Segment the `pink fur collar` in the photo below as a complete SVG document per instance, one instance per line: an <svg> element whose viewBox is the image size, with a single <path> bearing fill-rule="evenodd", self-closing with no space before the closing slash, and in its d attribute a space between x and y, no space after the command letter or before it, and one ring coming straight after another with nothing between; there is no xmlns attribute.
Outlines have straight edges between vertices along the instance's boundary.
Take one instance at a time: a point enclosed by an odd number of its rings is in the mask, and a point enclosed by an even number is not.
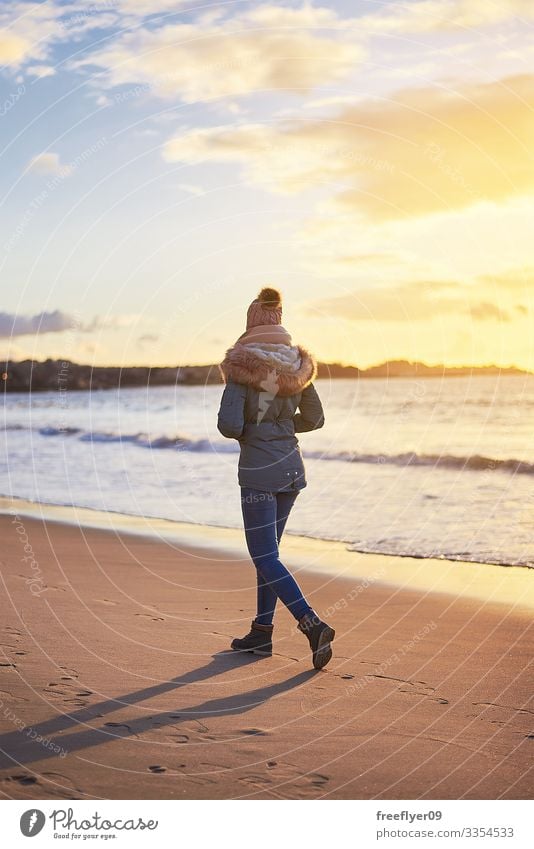
<svg viewBox="0 0 534 849"><path fill-rule="evenodd" d="M248 385L261 391L268 386L272 388L273 380L276 385L276 394L282 397L286 397L299 393L315 379L317 372L317 367L315 359L307 350L300 346L294 346L300 355L300 364L291 368L277 367L271 362L267 362L257 354L251 346L238 342L226 352L224 360L219 366L225 382L231 380L236 383Z"/></svg>

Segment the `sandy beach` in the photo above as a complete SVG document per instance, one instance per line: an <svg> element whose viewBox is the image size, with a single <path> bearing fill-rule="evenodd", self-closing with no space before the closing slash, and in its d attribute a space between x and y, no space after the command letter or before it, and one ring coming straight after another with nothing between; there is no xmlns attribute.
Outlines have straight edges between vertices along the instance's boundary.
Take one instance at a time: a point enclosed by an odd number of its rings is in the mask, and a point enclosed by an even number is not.
<svg viewBox="0 0 534 849"><path fill-rule="evenodd" d="M360 554L359 563L381 580L334 576L314 570L299 570L299 579L319 613L327 614L337 633L334 659L324 671L313 671L305 641L284 608L277 613L273 658L263 659L228 652L229 639L248 630L253 605L253 569L243 549L240 556L214 544L218 531L206 532L206 542L186 546L152 537L0 515L2 587L0 690L1 752L0 786L3 798L28 799L140 798L261 799L381 798L386 799L526 799L533 795L532 755L534 707L531 696L532 627L527 606L483 600L484 591L463 597L390 583L396 562L406 571L410 560ZM515 581L532 584L530 571L514 569ZM412 568L424 569L425 561L413 561Z"/></svg>

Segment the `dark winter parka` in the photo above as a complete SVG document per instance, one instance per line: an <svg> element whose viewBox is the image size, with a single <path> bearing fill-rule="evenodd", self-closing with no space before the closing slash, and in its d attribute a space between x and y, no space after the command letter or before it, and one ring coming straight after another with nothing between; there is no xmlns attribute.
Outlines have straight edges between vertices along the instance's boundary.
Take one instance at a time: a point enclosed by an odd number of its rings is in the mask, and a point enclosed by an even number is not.
<svg viewBox="0 0 534 849"><path fill-rule="evenodd" d="M220 369L226 382L218 417L218 428L222 435L239 440L240 450L238 476L239 486L273 492L300 489L306 486L305 471L296 433L314 430L323 427L324 417L321 402L312 382L316 375L316 363L310 353L300 346L277 344L242 344L237 342L226 354Z"/></svg>

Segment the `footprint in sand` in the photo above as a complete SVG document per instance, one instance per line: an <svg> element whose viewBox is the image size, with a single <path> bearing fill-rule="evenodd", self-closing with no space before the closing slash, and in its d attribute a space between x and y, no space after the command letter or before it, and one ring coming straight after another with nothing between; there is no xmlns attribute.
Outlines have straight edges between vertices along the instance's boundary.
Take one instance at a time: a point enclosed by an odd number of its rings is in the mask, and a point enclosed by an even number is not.
<svg viewBox="0 0 534 849"><path fill-rule="evenodd" d="M160 616L155 616L151 614L143 613L136 613L133 615L137 616L151 619L153 621L165 621L165 618Z"/></svg>
<svg viewBox="0 0 534 849"><path fill-rule="evenodd" d="M55 700L61 701L68 705L85 706L88 704L88 696L94 695L92 691L83 688L73 677L67 676L62 676L60 680L51 682L44 688L43 692Z"/></svg>
<svg viewBox="0 0 534 849"><path fill-rule="evenodd" d="M435 688L428 685L423 682L414 682L408 681L405 686L399 686L398 691L403 693L407 693L411 695L422 696L427 697L430 701L435 701L440 704L449 704L449 701L443 697L435 696Z"/></svg>
<svg viewBox="0 0 534 849"><path fill-rule="evenodd" d="M519 707L488 702L477 702L473 704L477 712L473 714L468 715L498 726L506 726L521 732L529 732L531 725L531 721L530 717L534 714L534 711L523 707ZM525 737L534 736L529 733L525 733Z"/></svg>
<svg viewBox="0 0 534 849"><path fill-rule="evenodd" d="M113 722L106 722L103 726L113 729L114 736L138 736L137 734L133 734L131 727L127 723Z"/></svg>
<svg viewBox="0 0 534 849"><path fill-rule="evenodd" d="M46 771L41 774L41 778L46 781L45 786L41 788L45 795L51 798L58 798L58 791L61 791L61 798L83 798L84 795L69 777L61 773L52 771Z"/></svg>
<svg viewBox="0 0 534 849"><path fill-rule="evenodd" d="M61 665L59 668L64 674L64 675L69 677L72 678L77 678L79 677L79 673L76 669Z"/></svg>
<svg viewBox="0 0 534 849"><path fill-rule="evenodd" d="M3 702L28 702L28 698L17 696L10 692L11 691L0 690L0 700Z"/></svg>
<svg viewBox="0 0 534 849"><path fill-rule="evenodd" d="M28 773L15 773L0 779L0 791L8 798L61 799L77 799L82 798L84 794L79 791L68 777L60 773L49 771L42 773L39 778Z"/></svg>
<svg viewBox="0 0 534 849"><path fill-rule="evenodd" d="M278 798L305 799L317 798L322 795L329 781L329 776L315 772L305 773L294 765L282 762L268 761L263 769L261 768L240 778L243 783L249 785L260 793L268 793ZM250 795L255 795L253 791Z"/></svg>
<svg viewBox="0 0 534 849"><path fill-rule="evenodd" d="M175 733L177 734L167 734L166 739L173 743L180 744L184 744L189 742L189 735L183 734Z"/></svg>
<svg viewBox="0 0 534 849"><path fill-rule="evenodd" d="M6 626L3 630L7 633L0 638L0 646L3 650L4 657L0 662L0 666L5 667L12 667L16 668L16 663L7 658L21 657L27 653L22 649L23 639L20 630L11 626Z"/></svg>
<svg viewBox="0 0 534 849"><path fill-rule="evenodd" d="M22 786L26 786L36 784L38 783L36 777L25 773L19 774L14 774L8 777L8 780L16 782Z"/></svg>
<svg viewBox="0 0 534 849"><path fill-rule="evenodd" d="M242 729L239 733L250 736L268 736L269 732L262 729L254 728L248 729Z"/></svg>
<svg viewBox="0 0 534 849"><path fill-rule="evenodd" d="M390 681L398 683L397 691L406 694L425 697L431 701L434 701L440 704L449 704L449 701L443 697L435 696L435 688L422 681L413 681L396 677L379 674L370 674L366 677L382 680Z"/></svg>
<svg viewBox="0 0 534 849"><path fill-rule="evenodd" d="M61 584L55 585L45 584L40 586L40 591L48 593L56 591L64 593L70 591L70 584ZM20 575L19 577L27 580L27 576Z"/></svg>

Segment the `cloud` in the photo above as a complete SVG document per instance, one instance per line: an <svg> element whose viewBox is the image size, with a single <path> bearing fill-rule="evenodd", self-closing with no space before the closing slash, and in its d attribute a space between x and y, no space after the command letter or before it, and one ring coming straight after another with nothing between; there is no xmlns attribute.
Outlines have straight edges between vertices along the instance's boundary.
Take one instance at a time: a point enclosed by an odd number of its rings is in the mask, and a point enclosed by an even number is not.
<svg viewBox="0 0 534 849"><path fill-rule="evenodd" d="M481 300L482 291L479 286L464 285L454 281L439 281L427 281L407 282L381 287L365 287L340 296L318 300L310 304L307 310L309 314L339 316L350 321L395 322L422 322L446 316L464 317L468 316L477 321L491 320L510 321L510 315L507 310L489 301Z"/></svg>
<svg viewBox="0 0 534 849"><path fill-rule="evenodd" d="M47 65L33 65L27 68L27 73L32 76L38 77L40 79L51 76L54 76L56 72L54 67Z"/></svg>
<svg viewBox="0 0 534 849"><path fill-rule="evenodd" d="M178 11L182 8L191 8L191 0L109 0L109 6L121 10L121 11L137 17L143 17L149 15L153 15ZM105 6L105 0L102 1Z"/></svg>
<svg viewBox="0 0 534 849"><path fill-rule="evenodd" d="M24 316L2 312L0 314L0 338L6 338L38 334L63 332L74 329L77 325L76 319L72 316L60 310L56 310L52 312L42 312L32 316Z"/></svg>
<svg viewBox="0 0 534 849"><path fill-rule="evenodd" d="M120 17L114 8L116 0L104 0L86 5L80 2L61 3L50 0L46 2L17 2L0 3L0 64L16 70L31 60L43 62L49 59L56 44L76 40L85 32L111 26L120 22Z"/></svg>
<svg viewBox="0 0 534 849"><path fill-rule="evenodd" d="M473 304L470 308L471 314L474 319L481 320L493 319L510 321L510 317L508 313L496 305L488 302L479 302L481 303Z"/></svg>
<svg viewBox="0 0 534 849"><path fill-rule="evenodd" d="M131 314L100 316L95 316L91 321L83 323L78 317L58 309L50 312L45 311L32 316L0 312L0 338L9 338L30 335L38 335L52 333L62 333L68 331L73 331L81 333L90 333L105 329L118 329L130 326L138 321L140 317L138 314Z"/></svg>
<svg viewBox="0 0 534 849"><path fill-rule="evenodd" d="M302 106L307 109L321 109L350 104L353 106L357 96L353 94L344 94L340 95L334 95L308 100ZM282 111L286 113L287 109Z"/></svg>
<svg viewBox="0 0 534 849"><path fill-rule="evenodd" d="M363 16L358 21L360 30L374 34L419 33L437 31L450 31L491 27L515 17L526 20L534 18L534 8L531 0L475 0L421 0L421 2L401 3L392 4L392 11L388 11L387 4L378 12Z"/></svg>
<svg viewBox="0 0 534 849"><path fill-rule="evenodd" d="M274 192L294 193L336 181L347 166L346 157L352 155L350 150L334 146L326 137L318 137L314 140L298 125L272 126L260 124L243 124L235 128L226 126L195 129L179 133L163 146L163 156L169 161L180 161L195 164L202 162L234 163L245 167L245 177L253 183ZM377 167L388 167L386 162L377 163Z"/></svg>
<svg viewBox="0 0 534 849"><path fill-rule="evenodd" d="M28 170L41 174L60 174L63 176L67 176L71 174L73 169L70 165L62 165L60 161L59 154L52 152L46 152L33 157L28 166Z"/></svg>
<svg viewBox="0 0 534 849"><path fill-rule="evenodd" d="M508 290L524 290L534 296L534 267L518 267L502 270L492 274L481 275L478 279L483 283L493 286L501 287Z"/></svg>
<svg viewBox="0 0 534 849"><path fill-rule="evenodd" d="M95 0L89 3L48 0L44 2L33 2L26 0L11 0L0 4L0 64L16 70L30 61L50 59L55 46L60 43L77 42L88 32L105 29L120 31L130 26L138 26L146 17L156 21L155 14L168 15L181 9L191 7L191 0L113 0Z"/></svg>
<svg viewBox="0 0 534 849"><path fill-rule="evenodd" d="M455 282L429 281L417 283L392 284L386 287L365 287L343 295L319 300L311 305L309 313L339 316L352 321L375 321L379 322L404 321L422 321L430 318L439 313L457 313L461 307L461 303L456 295L451 294L456 288Z"/></svg>
<svg viewBox="0 0 534 849"><path fill-rule="evenodd" d="M155 29L142 28L120 35L110 44L72 62L72 68L94 67L102 70L98 80L109 87L133 83L149 85L154 93L161 97L179 97L187 103L229 96L235 97L248 95L261 90L311 89L346 76L363 57L364 51L360 44L346 38L342 28L342 21L333 10L304 5L301 9L289 9L265 4L243 11L223 20L216 19L210 23L199 19L192 23L167 24Z"/></svg>
<svg viewBox="0 0 534 849"><path fill-rule="evenodd" d="M343 17L331 8L314 6L306 1L297 9L266 2L235 11L235 5L204 11L200 7L191 23L175 23L175 13L196 13L191 0L99 0L88 4L80 2L14 0L0 5L0 64L17 70L28 62L49 60L56 45L70 42L74 44L94 30L108 30L105 48L96 49L93 54L94 63L105 71L108 86L139 79L148 81L161 96L181 95L186 102L223 96L229 92L242 94L258 88L308 87L340 78L361 58L365 46L374 37L414 34L420 38L423 33L478 31L516 21L521 24L534 18L534 6L530 0L427 0L380 5L367 15ZM91 59L83 58L69 67L91 66ZM167 68L177 69L173 83Z"/></svg>
<svg viewBox="0 0 534 849"><path fill-rule="evenodd" d="M516 195L530 195L534 188L534 163L531 156L531 141L534 134L534 75L522 75L490 83L465 86L455 91L433 86L398 91L391 99L370 99L323 119L305 122L283 122L275 126L259 124L187 130L172 138L163 149L167 160L191 162L214 161L242 164L247 180L273 191L290 193L327 184L335 187L338 209L360 211L374 219L394 219L464 208L480 201L498 202Z"/></svg>
<svg viewBox="0 0 534 849"><path fill-rule="evenodd" d="M89 322L79 328L82 332L92 332L104 329L118 329L130 327L138 322L141 317L140 314L122 314L118 315L104 315L106 316L97 315Z"/></svg>
<svg viewBox="0 0 534 849"><path fill-rule="evenodd" d="M390 265L394 264L398 266L401 260L397 254L389 253L376 253L360 254L357 253L353 254L343 255L336 256L335 261L343 265L346 265L354 268L363 265L379 266L384 265Z"/></svg>
<svg viewBox="0 0 534 849"><path fill-rule="evenodd" d="M327 314L355 321L400 322L425 321L450 315L468 317L478 322L489 321L510 322L515 311L515 318L529 316L529 306L516 300L519 294L534 295L534 267L512 268L497 271L494 275L478 274L466 283L455 280L428 280L392 282L372 287L367 285L339 296L317 300L308 304L308 314Z"/></svg>
<svg viewBox="0 0 534 849"><path fill-rule="evenodd" d="M1 4L0 9L0 61L3 65L16 70L29 61L43 61L49 58L53 44L65 38L65 33L58 21L62 13L61 8L53 2L42 3L32 2L13 2Z"/></svg>
<svg viewBox="0 0 534 849"><path fill-rule="evenodd" d="M178 189L192 195L199 196L204 195L205 191L202 187L195 184L181 183L177 185Z"/></svg>

